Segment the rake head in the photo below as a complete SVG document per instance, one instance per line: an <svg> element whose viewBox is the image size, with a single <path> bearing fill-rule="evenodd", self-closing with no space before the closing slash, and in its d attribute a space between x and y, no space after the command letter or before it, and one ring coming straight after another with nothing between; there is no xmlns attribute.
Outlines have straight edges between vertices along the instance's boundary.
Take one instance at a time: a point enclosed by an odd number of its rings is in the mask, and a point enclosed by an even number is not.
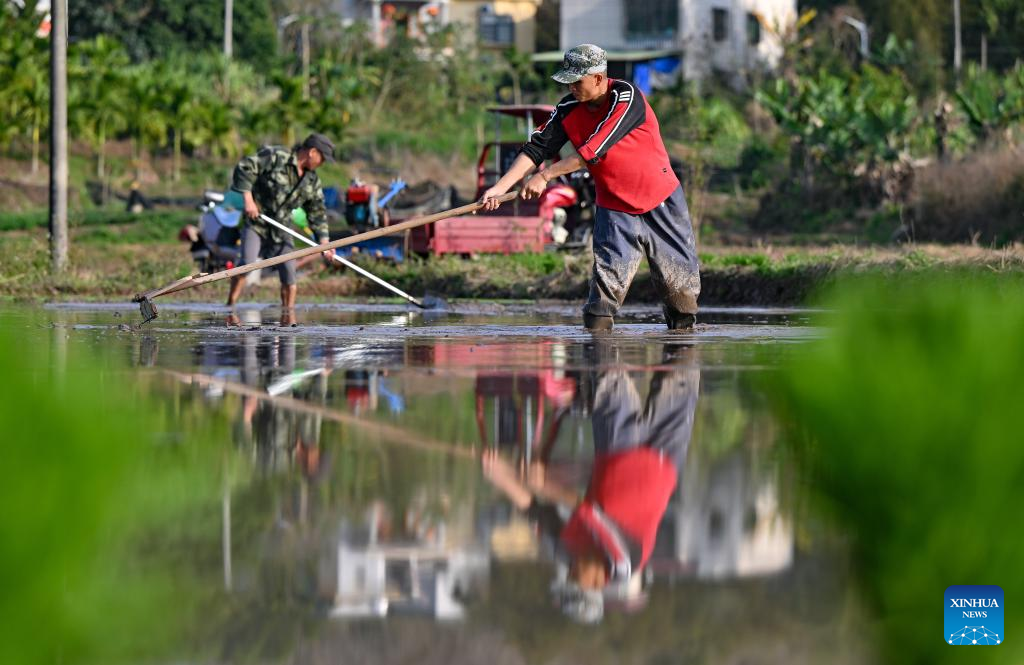
<svg viewBox="0 0 1024 665"><path fill-rule="evenodd" d="M139 303L141 313L143 317L143 321L139 325L143 325L157 318L158 315L155 303L147 297L141 295L135 297L134 301Z"/></svg>
<svg viewBox="0 0 1024 665"><path fill-rule="evenodd" d="M427 293L421 301L420 307L427 310L448 311L452 309L450 304L443 297L428 293Z"/></svg>

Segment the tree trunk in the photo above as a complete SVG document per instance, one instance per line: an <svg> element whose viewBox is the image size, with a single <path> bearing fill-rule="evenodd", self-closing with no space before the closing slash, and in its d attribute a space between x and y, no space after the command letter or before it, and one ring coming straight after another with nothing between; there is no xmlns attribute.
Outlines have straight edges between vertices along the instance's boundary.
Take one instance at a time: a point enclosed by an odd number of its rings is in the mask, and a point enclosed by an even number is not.
<svg viewBox="0 0 1024 665"><path fill-rule="evenodd" d="M101 124L99 132L99 136L97 160L97 177L102 181L105 176L105 126Z"/></svg>
<svg viewBox="0 0 1024 665"><path fill-rule="evenodd" d="M510 69L513 87L513 103L519 106L522 102L520 80L519 74L514 64Z"/></svg>
<svg viewBox="0 0 1024 665"><path fill-rule="evenodd" d="M303 99L308 100L310 96L310 31L308 19L303 19L301 31L301 43L302 47L301 51L303 83Z"/></svg>
<svg viewBox="0 0 1024 665"><path fill-rule="evenodd" d="M961 21L960 0L953 0L954 24L954 68L957 81L959 82L962 65L962 40Z"/></svg>
<svg viewBox="0 0 1024 665"><path fill-rule="evenodd" d="M371 122L376 123L376 120L381 111L390 91L392 72L392 66L389 60L388 68L385 71L380 90L372 108L371 118Z"/></svg>
<svg viewBox="0 0 1024 665"><path fill-rule="evenodd" d="M134 172L133 179L138 180L141 173L141 167L142 141L138 136L132 138L131 143L132 162L133 164Z"/></svg>
<svg viewBox="0 0 1024 665"><path fill-rule="evenodd" d="M31 172L34 176L38 171L39 162L40 130L38 118L37 116L33 118L32 131L32 151Z"/></svg>
<svg viewBox="0 0 1024 665"><path fill-rule="evenodd" d="M179 127L174 128L174 153L173 176L173 180L176 182L180 180L181 141L181 132Z"/></svg>
<svg viewBox="0 0 1024 665"><path fill-rule="evenodd" d="M233 4L232 0L225 0L223 48L224 57L229 60L233 57Z"/></svg>

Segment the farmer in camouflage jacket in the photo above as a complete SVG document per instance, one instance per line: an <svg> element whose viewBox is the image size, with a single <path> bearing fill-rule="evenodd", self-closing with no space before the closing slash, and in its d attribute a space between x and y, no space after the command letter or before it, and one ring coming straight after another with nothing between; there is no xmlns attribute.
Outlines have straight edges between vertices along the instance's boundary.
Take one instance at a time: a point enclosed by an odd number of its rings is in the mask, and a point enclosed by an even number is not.
<svg viewBox="0 0 1024 665"><path fill-rule="evenodd" d="M259 215L264 214L284 224L289 224L294 208L303 208L319 243L329 243L329 236L322 187L315 170L326 161L334 162L334 144L322 134L313 133L291 151L281 147L264 147L256 154L243 158L234 169L231 188L242 194L247 222L242 235L241 265L293 251L294 245L291 237L261 220ZM281 300L284 320L294 322L293 311L297 293L295 260L277 266L281 287ZM240 297L244 284L244 276L232 277L227 304L232 307ZM334 250L324 251L324 259L329 262Z"/></svg>

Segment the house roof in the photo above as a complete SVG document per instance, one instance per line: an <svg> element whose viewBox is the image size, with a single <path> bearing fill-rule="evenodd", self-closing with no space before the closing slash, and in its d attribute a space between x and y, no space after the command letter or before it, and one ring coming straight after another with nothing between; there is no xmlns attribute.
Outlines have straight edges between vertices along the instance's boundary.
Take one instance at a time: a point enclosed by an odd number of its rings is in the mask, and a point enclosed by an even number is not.
<svg viewBox="0 0 1024 665"><path fill-rule="evenodd" d="M682 49L652 49L650 50L614 51L606 51L608 61L628 62L645 61L664 57L681 55ZM531 57L532 62L561 62L565 54L560 51L547 51L533 54Z"/></svg>

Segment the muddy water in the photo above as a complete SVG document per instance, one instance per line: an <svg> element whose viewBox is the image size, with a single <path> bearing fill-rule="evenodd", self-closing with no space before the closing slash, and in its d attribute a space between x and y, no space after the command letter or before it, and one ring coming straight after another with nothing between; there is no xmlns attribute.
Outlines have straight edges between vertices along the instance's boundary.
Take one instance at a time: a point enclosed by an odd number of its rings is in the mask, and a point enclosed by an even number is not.
<svg viewBox="0 0 1024 665"><path fill-rule="evenodd" d="M127 306L68 305L46 309L54 340L102 350L124 365L124 377L180 417L161 435L171 441L210 435L231 460L221 496L206 507L207 537L193 550L195 575L209 585L202 616L184 616L194 643L180 647L176 662L427 663L873 662L864 639L866 623L850 578L844 536L807 507L798 465L770 408L763 378L819 334L812 311L710 310L692 334L667 334L654 309L628 309L615 333L593 336L579 328L575 307L476 305L423 313L398 306L323 306L299 308L297 326L280 326L276 308L252 306L239 310L240 326L227 327L221 309L161 304L161 318L139 331L124 330L139 314ZM578 592L573 577L580 552L598 556L614 574L598 600ZM566 615L594 617L593 605L603 606L600 620L587 626ZM484 450L497 451L485 469L480 460Z"/></svg>

